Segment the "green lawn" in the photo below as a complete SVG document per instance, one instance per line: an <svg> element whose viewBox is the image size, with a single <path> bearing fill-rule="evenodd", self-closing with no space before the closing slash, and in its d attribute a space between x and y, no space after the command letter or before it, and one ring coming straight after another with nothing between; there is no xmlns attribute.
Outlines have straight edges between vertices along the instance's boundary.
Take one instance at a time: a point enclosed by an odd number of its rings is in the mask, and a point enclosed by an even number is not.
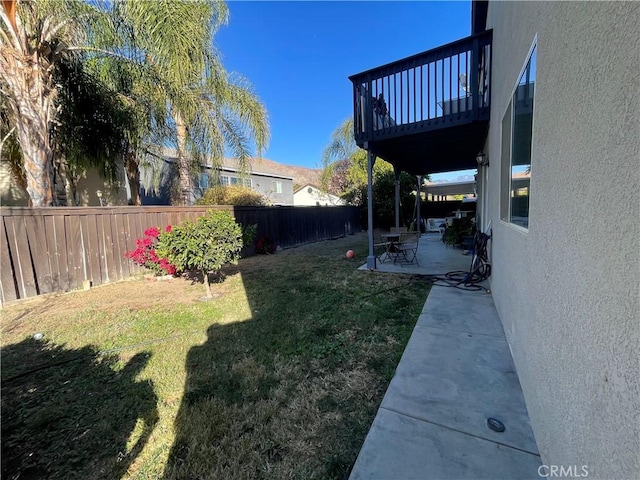
<svg viewBox="0 0 640 480"><path fill-rule="evenodd" d="M2 326L2 478L111 479L115 478L168 479L338 479L347 478L428 294L429 285L407 276L357 271L366 258L366 236L361 234L242 260L237 267L227 268L225 280L212 286L216 298L210 302L199 301L203 287L181 278L168 282L131 281L5 308ZM355 261L344 258L348 248L357 252ZM35 332L44 333L44 341L33 340Z"/></svg>

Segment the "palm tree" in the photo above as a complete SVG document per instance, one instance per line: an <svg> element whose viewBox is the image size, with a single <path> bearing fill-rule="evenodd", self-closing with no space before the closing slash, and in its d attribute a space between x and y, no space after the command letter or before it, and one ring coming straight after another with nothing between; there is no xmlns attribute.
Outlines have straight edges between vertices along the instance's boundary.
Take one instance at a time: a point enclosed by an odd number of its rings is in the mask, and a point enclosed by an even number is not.
<svg viewBox="0 0 640 480"><path fill-rule="evenodd" d="M127 0L116 3L116 12L132 33L132 52L144 58L154 76L153 92L161 94L161 101L165 102L168 110L168 125L173 131L173 142L177 149L180 193L179 203L189 204L192 190L192 164L198 167L205 158L217 164L223 159L226 147L239 159L241 167L245 169L252 154L250 138L254 141L259 156L268 143L269 131L266 110L251 90L249 84L242 77L229 75L224 68L213 46L214 33L228 20L228 10L224 1L189 1L165 0L150 2Z"/></svg>
<svg viewBox="0 0 640 480"><path fill-rule="evenodd" d="M348 118L333 131L330 142L324 150L322 162L323 166L321 181L323 189L338 195L350 204L360 206L366 204L367 174L367 159L366 150L359 148L355 142L353 134L354 130L352 118ZM374 165L374 179L385 172L392 171L393 167L386 161L378 159Z"/></svg>
<svg viewBox="0 0 640 480"><path fill-rule="evenodd" d="M58 176L63 177L71 192L71 204L79 206L78 180L90 169L94 169L104 178L113 183L119 178L122 170L122 160L127 150L127 139L129 132L136 127L136 111L134 106L122 101L119 94L111 89L90 72L84 62L75 59L72 63L63 60L56 68L57 100L57 120L52 129L54 153L54 179ZM64 202L58 201L57 204L68 204L68 199Z"/></svg>
<svg viewBox="0 0 640 480"><path fill-rule="evenodd" d="M183 203L187 203L187 193L191 191L190 161L204 158L221 159L226 145L245 165L251 155L250 137L260 153L268 141L268 123L265 109L242 79L234 79L224 70L212 46L214 32L229 18L225 2L170 0L143 2L133 0L80 2L60 0L2 0L0 39L0 90L7 99L7 118L16 131L23 157L27 188L33 207L53 204L52 186L54 149L51 141L52 127L58 120L56 102L58 91L54 76L58 65L65 59L79 58L96 71L105 69L99 65L129 65L110 74L114 84L128 83L134 87L123 96L123 102L134 102L143 112L134 128L128 131L127 173L135 179L142 137L161 139L172 137L179 153L179 169Z"/></svg>
<svg viewBox="0 0 640 480"><path fill-rule="evenodd" d="M80 41L82 32L71 18L82 18L92 7L84 2L72 3L45 0L31 1L3 0L0 12L0 91L6 100L6 113L9 123L14 128L22 151L27 190L33 206L47 206L53 203L52 187L53 173L52 169L54 153L50 139L50 129L56 118L55 103L57 91L54 79L56 64L71 53L68 47Z"/></svg>

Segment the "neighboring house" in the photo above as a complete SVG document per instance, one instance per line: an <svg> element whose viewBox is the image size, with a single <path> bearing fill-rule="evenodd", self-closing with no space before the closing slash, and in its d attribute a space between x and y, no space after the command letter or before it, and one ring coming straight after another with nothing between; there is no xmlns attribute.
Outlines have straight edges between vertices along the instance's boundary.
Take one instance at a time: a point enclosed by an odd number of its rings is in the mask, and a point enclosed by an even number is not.
<svg viewBox="0 0 640 480"><path fill-rule="evenodd" d="M309 172L314 173L311 169L281 165L271 161L253 159L251 171L243 175L233 159L225 159L222 166L217 170L206 164L202 164L200 174L194 177L193 203L200 198L203 192L216 181L225 185L243 184L266 197L271 205L294 205L294 177L279 172L290 170L303 176ZM172 186L177 178L176 157L173 151L165 150L162 155L158 155L155 161L147 159L140 167L141 186L140 193L143 205L171 205ZM95 169L88 169L79 180L76 194L79 202L78 206L111 206L128 205L130 196L129 187L123 166L122 173L116 182L110 182L100 177ZM29 200L26 190L11 176L7 162L0 162L0 206L28 206ZM73 206L71 187L67 185L67 194L69 206Z"/></svg>
<svg viewBox="0 0 640 480"><path fill-rule="evenodd" d="M294 191L293 198L294 196L293 206L338 206L347 204L339 197L323 191L314 185L310 184L306 184Z"/></svg>
<svg viewBox="0 0 640 480"><path fill-rule="evenodd" d="M253 159L251 163L251 170L244 176L234 159L225 158L222 165L217 172L219 183L223 185L230 185L241 184L250 188L266 197L272 205L294 205L294 179L281 173L274 169L262 164L259 159ZM204 181L206 186L211 180L215 181L216 173L210 166L204 166L200 181Z"/></svg>
<svg viewBox="0 0 640 480"><path fill-rule="evenodd" d="M354 85L356 142L367 149L370 162L375 155L414 175L478 167L478 225L491 235L491 292L515 362L543 465L580 471L586 465L589 478L640 479L640 453L638 413L640 409L639 213L633 194L639 185L640 137L640 6L633 2L472 2L472 37L350 77ZM393 121L381 122L371 100L382 93ZM397 77L417 84L417 92L407 98ZM423 84L430 70L439 75ZM401 107L415 101L419 106Z"/></svg>
<svg viewBox="0 0 640 480"><path fill-rule="evenodd" d="M121 177L115 182L111 182L102 178L95 169L87 169L79 180L77 186L76 194L78 201L77 206L100 206L102 201L102 206L119 206L128 204L128 186L123 168ZM6 162L0 162L0 206L29 206L29 197L26 190L11 176L9 168ZM73 192L68 182L66 192L69 206L75 206L73 199Z"/></svg>
<svg viewBox="0 0 640 480"><path fill-rule="evenodd" d="M269 161L269 165L263 165L259 159L251 159L251 171L243 173L235 159L225 158L219 168L214 168L208 164L201 164L200 173L193 178L194 191L191 202L195 202L201 197L205 190L217 183L223 185L243 185L259 193L268 199L269 203L273 205L293 205L293 189L294 181L292 177L280 173L271 165L278 165L273 162ZM172 186L178 177L176 165L178 161L174 150L165 149L162 156L162 164L157 163L153 166L142 170L141 179L142 187L142 202L146 205L167 205L171 203L171 192Z"/></svg>
<svg viewBox="0 0 640 480"><path fill-rule="evenodd" d="M10 168L8 163L0 160L0 205L5 206L28 206L29 202L29 198L26 190L22 187L15 180L11 174Z"/></svg>

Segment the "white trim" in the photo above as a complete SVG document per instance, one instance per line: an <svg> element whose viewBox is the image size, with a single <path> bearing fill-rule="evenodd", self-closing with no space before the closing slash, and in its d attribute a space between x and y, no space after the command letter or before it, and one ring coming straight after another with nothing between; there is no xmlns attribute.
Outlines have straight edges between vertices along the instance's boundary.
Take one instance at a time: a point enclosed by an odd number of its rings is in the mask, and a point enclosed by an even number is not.
<svg viewBox="0 0 640 480"><path fill-rule="evenodd" d="M503 190L504 159L502 156L503 152L502 150L504 138L504 133L503 122L507 112L510 108L511 114L509 121L509 132L510 136L509 141L509 151L508 156L509 168L511 168L511 164L513 141L512 131L513 129L513 92L512 92L506 105L506 107L500 118L500 135L499 139L500 153L500 164L498 172L498 178L499 182L498 189L498 220L505 222L509 221L502 218L502 204L505 193ZM510 219L511 209L511 203L509 199L508 203L506 216ZM509 176L509 184L507 187L508 197L510 200L510 193L511 179Z"/></svg>
<svg viewBox="0 0 640 480"><path fill-rule="evenodd" d="M526 59L516 79L515 84L512 90L511 96L512 98L519 84L519 81L523 74L530 59L533 52L537 45L537 38L538 34L536 33L534 37L533 41L525 58ZM534 94L535 97L535 91ZM535 106L535 100L534 103Z"/></svg>
<svg viewBox="0 0 640 480"><path fill-rule="evenodd" d="M519 231L528 233L529 229L515 224L511 221L512 215L512 205L511 196L513 175L512 172L514 130L515 116L515 108L514 97L520 84L520 80L523 76L527 68L531 61L534 50L536 50L538 34L536 33L526 56L522 67L517 76L504 111L500 118L503 119L510 105L511 107L509 150L509 162L508 197L507 221L503 220L501 214L503 197L502 186L502 177L503 171L501 159L499 194L499 207L498 216L501 222L511 225ZM533 162L534 130L537 84L534 89L532 100L531 126L529 176L529 200L528 219L530 219L531 193L531 180L533 176ZM503 135L502 121L501 119L500 138L500 144L502 147ZM535 74L537 79L538 73L537 50L536 57Z"/></svg>
<svg viewBox="0 0 640 480"><path fill-rule="evenodd" d="M500 223L512 229L517 232L525 235L528 236L530 232L528 228L525 228L518 225L514 223L508 222L501 219L500 218Z"/></svg>

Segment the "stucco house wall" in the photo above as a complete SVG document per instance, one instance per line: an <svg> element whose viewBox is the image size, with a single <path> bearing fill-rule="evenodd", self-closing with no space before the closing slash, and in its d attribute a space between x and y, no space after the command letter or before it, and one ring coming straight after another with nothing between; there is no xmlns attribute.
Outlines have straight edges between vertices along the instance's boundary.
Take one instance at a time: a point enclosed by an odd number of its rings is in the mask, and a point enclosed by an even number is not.
<svg viewBox="0 0 640 480"><path fill-rule="evenodd" d="M640 262L638 192L640 157L640 2L489 2L487 28L493 29L492 97L490 130L485 149L491 162L487 173L483 167L477 177L488 198L479 202L492 226L491 254L493 265L491 288L522 385L534 432L544 465L587 466L590 478L630 479L640 477L639 414L640 410L639 313ZM501 122L532 45L537 37L537 67L533 127L529 229L521 229L500 220Z"/></svg>
<svg viewBox="0 0 640 480"><path fill-rule="evenodd" d="M8 163L0 161L0 206L28 206L29 198L26 190L19 185L12 177Z"/></svg>
<svg viewBox="0 0 640 480"><path fill-rule="evenodd" d="M96 191L101 191L103 196L102 201L103 205L118 206L127 205L128 201L126 180L124 178L124 170L117 181L110 182L102 178L95 169L88 169L79 180L77 189L79 200L78 206L100 206L100 201ZM27 192L11 177L8 166L5 162L0 162L0 205L5 206L28 206L29 202L29 198ZM68 184L66 189L69 207L73 205L71 189Z"/></svg>
<svg viewBox="0 0 640 480"><path fill-rule="evenodd" d="M294 201L294 183L293 178L281 175L255 170L251 170L245 177L251 181L250 188L267 198L272 205L293 205ZM241 183L246 179L238 169L227 165L224 165L219 168L218 173L219 177L227 177L230 179L235 179ZM215 181L215 173L211 167L207 166L203 166L201 171L210 177L210 182Z"/></svg>
<svg viewBox="0 0 640 480"><path fill-rule="evenodd" d="M204 164L200 165L200 173L193 175L193 184L192 201L195 202L202 197L203 193L217 181L227 185L235 184L246 185L246 181L250 181L250 188L267 198L272 205L293 205L293 194L294 182L292 177L270 172L265 172L255 169L245 174L237 167L234 159L224 159L223 164L215 169L212 165ZM176 165L178 161L174 150L164 149L161 162L157 161L153 167L141 169L142 202L146 205L171 205L171 194L178 177ZM154 172L157 178L154 182L153 178ZM153 188L154 184L158 187Z"/></svg>
<svg viewBox="0 0 640 480"><path fill-rule="evenodd" d="M314 185L306 184L295 191L293 195L293 206L336 206L345 205L345 202L340 197L324 192Z"/></svg>

